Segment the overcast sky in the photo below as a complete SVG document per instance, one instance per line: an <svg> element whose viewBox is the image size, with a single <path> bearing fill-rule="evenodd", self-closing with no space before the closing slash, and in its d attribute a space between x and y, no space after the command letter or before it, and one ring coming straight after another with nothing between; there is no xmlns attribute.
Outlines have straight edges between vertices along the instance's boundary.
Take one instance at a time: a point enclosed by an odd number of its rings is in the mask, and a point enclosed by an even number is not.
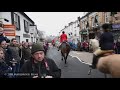
<svg viewBox="0 0 120 90"><path fill-rule="evenodd" d="M47 36L52 35L58 35L60 30L61 30L65 27L64 26L68 25L68 23L72 22L78 19L76 18L80 16L80 17L83 16L83 12L25 12L35 23L37 26L38 30L44 31Z"/></svg>

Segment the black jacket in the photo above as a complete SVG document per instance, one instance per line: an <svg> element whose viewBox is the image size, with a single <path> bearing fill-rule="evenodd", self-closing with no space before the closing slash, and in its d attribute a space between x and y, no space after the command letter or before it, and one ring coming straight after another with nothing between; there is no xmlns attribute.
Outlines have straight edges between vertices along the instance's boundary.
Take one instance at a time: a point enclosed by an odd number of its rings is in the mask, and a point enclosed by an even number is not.
<svg viewBox="0 0 120 90"><path fill-rule="evenodd" d="M99 42L101 49L102 50L114 50L114 40L113 36L111 32L104 32L100 37L100 41Z"/></svg>
<svg viewBox="0 0 120 90"><path fill-rule="evenodd" d="M5 61L3 61L1 62L0 60L0 78L9 78L8 72L9 73L12 71L10 67L7 65Z"/></svg>
<svg viewBox="0 0 120 90"><path fill-rule="evenodd" d="M20 53L21 55L20 51L21 52L19 47L14 45L11 43L9 47L8 47L10 50L13 58L19 62L20 62L21 58Z"/></svg>
<svg viewBox="0 0 120 90"><path fill-rule="evenodd" d="M10 62L13 58L11 50L7 47L7 48L4 49L5 57L5 61L10 67L11 63Z"/></svg>
<svg viewBox="0 0 120 90"><path fill-rule="evenodd" d="M11 41L6 37L5 37L2 35L0 35L0 44L2 41L6 41L8 43Z"/></svg>
<svg viewBox="0 0 120 90"><path fill-rule="evenodd" d="M52 59L46 58L40 63L39 64L37 63L38 64L33 63L33 59L31 58L30 60L25 63L22 67L20 71L20 73L24 74L28 75L26 76L24 75L23 78L25 76L26 77L31 78L35 75L34 74L41 76L40 77L46 74L47 75L53 76L53 78L60 78L61 76L61 68L60 70ZM45 61L47 62L49 68L46 68ZM40 65L40 70L39 68Z"/></svg>
<svg viewBox="0 0 120 90"><path fill-rule="evenodd" d="M29 60L31 56L31 52L30 48L27 48L23 47L22 50L22 59L28 60L28 58Z"/></svg>

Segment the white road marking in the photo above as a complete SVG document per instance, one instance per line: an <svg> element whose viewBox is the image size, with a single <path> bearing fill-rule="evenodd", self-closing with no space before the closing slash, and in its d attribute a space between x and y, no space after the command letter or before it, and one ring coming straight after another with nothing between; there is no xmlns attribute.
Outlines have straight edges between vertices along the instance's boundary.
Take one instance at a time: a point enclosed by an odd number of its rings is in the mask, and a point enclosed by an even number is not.
<svg viewBox="0 0 120 90"><path fill-rule="evenodd" d="M83 61L84 61L79 58L77 56L73 56L73 55L69 54L73 59L74 57L77 58L81 62L88 65L91 65L91 64ZM80 54L80 53L77 53L77 54ZM75 52L76 53L76 52Z"/></svg>

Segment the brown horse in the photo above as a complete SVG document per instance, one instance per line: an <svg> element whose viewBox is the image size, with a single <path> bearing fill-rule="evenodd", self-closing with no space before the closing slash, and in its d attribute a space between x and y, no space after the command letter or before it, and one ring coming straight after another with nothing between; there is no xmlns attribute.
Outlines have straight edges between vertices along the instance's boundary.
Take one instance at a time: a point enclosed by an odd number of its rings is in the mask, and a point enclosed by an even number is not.
<svg viewBox="0 0 120 90"><path fill-rule="evenodd" d="M109 74L114 78L120 78L120 55L118 54L111 53L107 53L103 55L99 57L98 56L98 61L96 67L99 71L105 74ZM90 75L90 72L89 73Z"/></svg>
<svg viewBox="0 0 120 90"><path fill-rule="evenodd" d="M100 57L97 64L97 69L102 72L108 74L112 74L110 75L114 78L120 78L120 55L118 54L111 54L113 55L109 55L104 57Z"/></svg>
<svg viewBox="0 0 120 90"><path fill-rule="evenodd" d="M68 56L71 49L71 47L65 42L64 41L60 47L62 57L61 61L62 60L64 59L65 61L65 65L66 63L66 61Z"/></svg>

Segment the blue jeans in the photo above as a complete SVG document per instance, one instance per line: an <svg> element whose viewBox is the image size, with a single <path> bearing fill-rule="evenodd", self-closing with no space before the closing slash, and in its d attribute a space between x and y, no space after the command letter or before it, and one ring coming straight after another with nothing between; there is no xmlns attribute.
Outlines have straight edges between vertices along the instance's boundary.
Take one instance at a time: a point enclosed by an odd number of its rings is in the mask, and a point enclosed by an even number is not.
<svg viewBox="0 0 120 90"><path fill-rule="evenodd" d="M13 77L15 73L19 73L20 67L20 62L19 62L14 65L16 66L12 66L13 70L12 68ZM16 76L15 75L15 77L16 77Z"/></svg>

